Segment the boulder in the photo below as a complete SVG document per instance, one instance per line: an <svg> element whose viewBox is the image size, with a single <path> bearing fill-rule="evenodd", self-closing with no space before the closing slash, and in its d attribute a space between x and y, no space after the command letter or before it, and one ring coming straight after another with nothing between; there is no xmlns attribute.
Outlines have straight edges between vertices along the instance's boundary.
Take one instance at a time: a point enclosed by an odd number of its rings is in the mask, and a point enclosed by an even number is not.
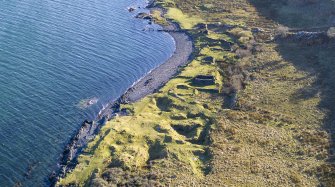
<svg viewBox="0 0 335 187"><path fill-rule="evenodd" d="M259 28L252 28L251 31L253 33L258 33L263 32L263 29Z"/></svg>

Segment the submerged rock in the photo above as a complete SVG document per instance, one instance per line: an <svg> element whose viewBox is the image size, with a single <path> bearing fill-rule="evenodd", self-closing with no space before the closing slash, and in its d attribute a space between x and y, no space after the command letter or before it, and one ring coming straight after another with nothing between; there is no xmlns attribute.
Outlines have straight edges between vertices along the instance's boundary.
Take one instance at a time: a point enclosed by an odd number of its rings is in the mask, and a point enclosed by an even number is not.
<svg viewBox="0 0 335 187"><path fill-rule="evenodd" d="M87 108L97 103L99 99L95 97L92 98L84 99L79 102L78 105L79 108Z"/></svg>
<svg viewBox="0 0 335 187"><path fill-rule="evenodd" d="M129 7L128 10L130 12L132 12L136 10L135 8L131 7Z"/></svg>

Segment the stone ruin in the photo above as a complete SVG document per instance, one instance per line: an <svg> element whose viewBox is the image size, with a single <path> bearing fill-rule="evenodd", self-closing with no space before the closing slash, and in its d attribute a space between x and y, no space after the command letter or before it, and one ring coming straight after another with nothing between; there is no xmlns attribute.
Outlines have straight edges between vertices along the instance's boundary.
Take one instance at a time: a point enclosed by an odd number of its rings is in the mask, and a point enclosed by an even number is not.
<svg viewBox="0 0 335 187"><path fill-rule="evenodd" d="M214 85L215 83L215 77L212 75L197 75L197 76L193 78L192 83L196 85L206 86L210 85Z"/></svg>

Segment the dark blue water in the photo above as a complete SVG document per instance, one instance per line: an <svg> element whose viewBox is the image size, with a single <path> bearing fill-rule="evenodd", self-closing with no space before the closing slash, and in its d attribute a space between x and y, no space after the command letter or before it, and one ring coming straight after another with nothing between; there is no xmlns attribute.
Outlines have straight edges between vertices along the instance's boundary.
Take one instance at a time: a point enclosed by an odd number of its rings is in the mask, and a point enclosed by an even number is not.
<svg viewBox="0 0 335 187"><path fill-rule="evenodd" d="M131 5L144 5L142 0L33 0L2 0L0 6L0 186L11 186L20 181L25 186L41 186L45 185L44 181L54 166L65 144L84 119L93 119L104 105L110 101L117 98L134 82L153 68L167 60L175 48L173 40L168 34L156 32L145 32L141 30L147 26L146 21L134 19L134 13L127 12L127 7ZM82 100L93 97L98 98L98 103L88 108L81 108L77 105ZM27 176L23 175L28 172Z"/></svg>

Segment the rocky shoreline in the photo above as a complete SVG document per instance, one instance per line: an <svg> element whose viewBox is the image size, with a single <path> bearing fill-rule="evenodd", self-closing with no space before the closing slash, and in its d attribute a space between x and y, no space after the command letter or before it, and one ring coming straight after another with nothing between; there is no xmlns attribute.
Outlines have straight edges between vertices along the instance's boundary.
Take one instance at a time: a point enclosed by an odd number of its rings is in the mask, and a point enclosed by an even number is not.
<svg viewBox="0 0 335 187"><path fill-rule="evenodd" d="M66 145L57 164L57 168L50 174L49 178L50 186L55 186L59 178L63 178L65 175L73 170L77 164L77 158L90 140L92 140L103 125L117 115L127 115L127 112L120 110L120 104L135 102L155 92L160 88L174 76L179 72L179 68L187 64L190 56L193 51L193 43L189 35L182 31L176 23L169 22L169 25L163 27L163 31L167 32L174 38L176 49L173 55L165 62L151 71L142 78L140 79L132 86L118 99L112 102L105 108L100 111L95 121L84 121L79 129ZM149 1L147 8L151 9L158 9L163 10L154 6L154 1Z"/></svg>
<svg viewBox="0 0 335 187"><path fill-rule="evenodd" d="M177 73L179 68L187 64L189 57L193 50L192 42L188 35L184 33L180 32L168 32L173 37L175 41L176 49L174 53L167 61L151 71L146 76L141 79L134 85L129 89L127 91L121 98L123 103L134 102L139 100L147 95L151 94L161 87L173 77ZM176 31L178 30L174 24L169 26L170 28L165 28L165 30L169 29L169 30ZM174 27L172 30L170 26Z"/></svg>

